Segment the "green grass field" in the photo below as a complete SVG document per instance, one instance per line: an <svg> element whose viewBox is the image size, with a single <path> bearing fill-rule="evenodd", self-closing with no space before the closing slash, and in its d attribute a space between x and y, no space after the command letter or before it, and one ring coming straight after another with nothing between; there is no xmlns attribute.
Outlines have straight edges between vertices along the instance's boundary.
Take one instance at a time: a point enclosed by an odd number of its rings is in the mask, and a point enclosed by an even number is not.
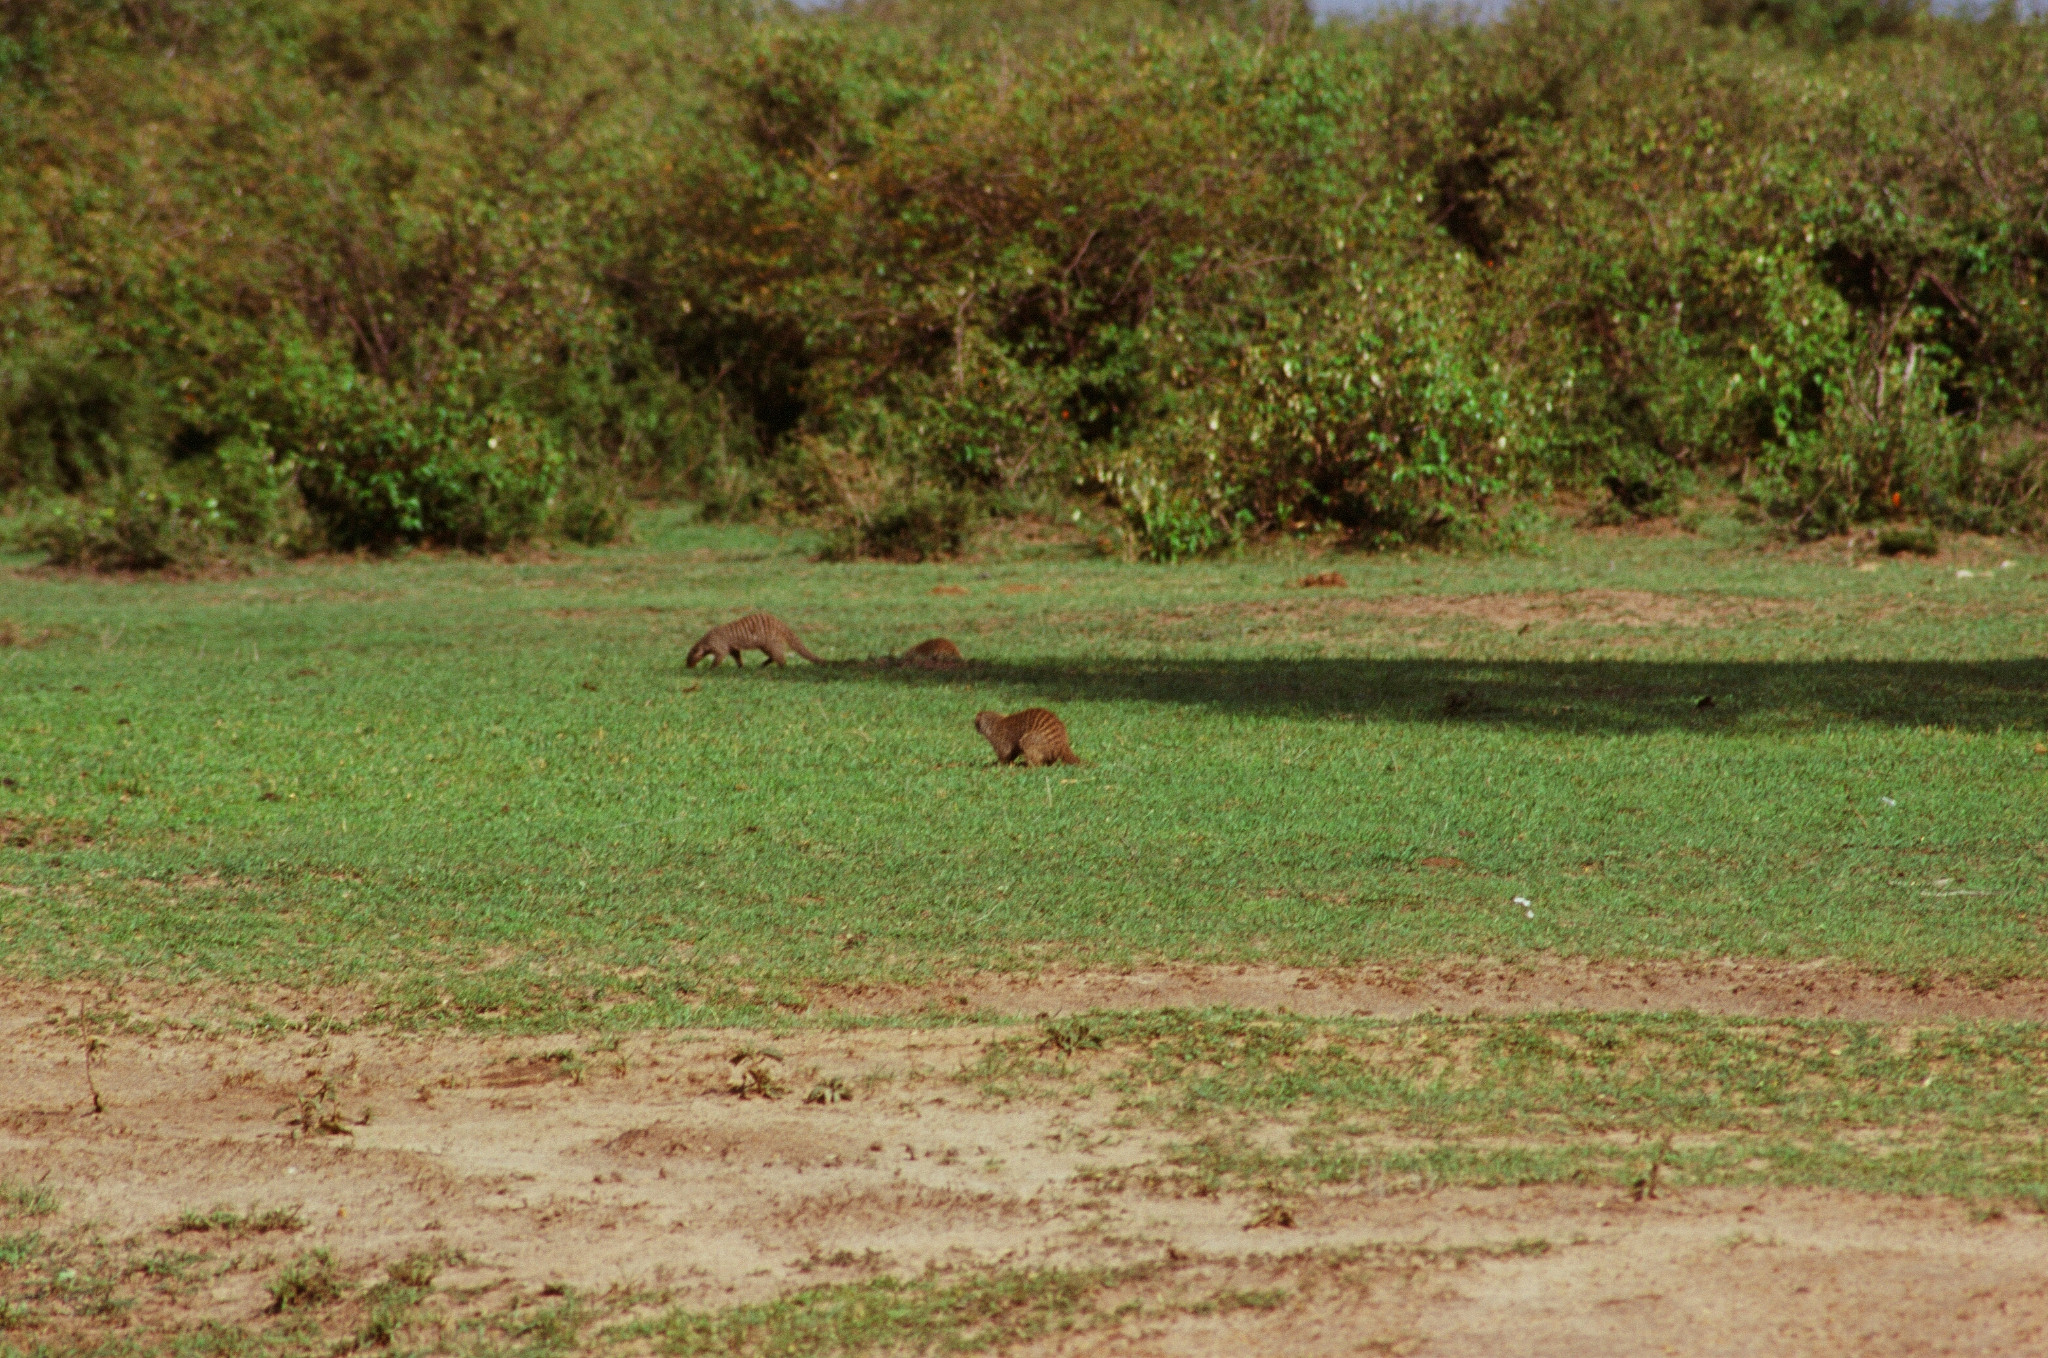
<svg viewBox="0 0 2048 1358"><path fill-rule="evenodd" d="M883 1022L833 1012L831 986L942 981L966 971L1189 961L1336 964L1495 956L1827 958L1876 973L2000 980L2048 973L2048 556L2006 545L1856 569L1840 548L1783 550L1724 520L1693 536L1559 536L1527 555L1309 558L1289 552L1168 568L1122 565L1067 546L1013 547L987 562L925 567L815 564L810 536L698 524L675 511L644 516L636 545L506 562L437 555L276 565L247 576L179 582L63 576L0 562L0 975L106 984L105 1012L78 1014L80 1038L122 1031L125 984L175 982L238 1026L320 1024L324 1005L357 1021L547 1032L700 1025ZM945 1080L987 1109L1111 1093L1122 1125L1164 1129L1169 1152L1086 1185L1099 1193L1232 1194L1281 1204L1321 1189L1641 1182L1653 1163L1675 1183L1803 1186L1956 1197L1997 1211L2042 1206L2042 1025L1945 1021L1911 1026L1649 1014L1333 1021L1215 1009L1091 1015L1013 1031ZM11 1183L0 1253L0 1318L29 1337L0 1353L313 1352L434 1332L404 1352L862 1352L1007 1343L1117 1321L1137 1288L1161 1316L1287 1302L1175 1264L881 1277L708 1312L642 1298L517 1298L469 1322L434 1322L432 1268L392 1264L389 1279L248 1327L118 1331L138 1297L180 1298L243 1257L157 1238L104 1239L42 1187ZM830 665L686 671L683 652L704 628L758 607L780 614ZM997 770L972 716L1039 703L1063 714L1085 767ZM945 672L864 663L933 635L952 636L976 663ZM325 1254L276 1252L272 1293L329 1276ZM301 993L289 1022L266 1009L279 987ZM1371 1252L1328 1267L1409 1268ZM1295 583L1335 566L1344 589Z"/></svg>
<svg viewBox="0 0 2048 1358"><path fill-rule="evenodd" d="M1962 580L1951 563L1894 562L1854 572L1838 553L1768 551L1739 534L1559 541L1529 556L1337 558L1347 589L1295 588L1305 563L1287 556L1156 569L1048 549L983 566L820 565L804 536L704 526L675 513L643 521L639 545L512 564L458 557L317 561L224 580L139 583L12 572L0 587L0 819L0 946L14 974L367 988L388 1017L540 1025L753 1020L824 982L928 979L956 970L1175 959L1328 963L1482 954L1825 956L1892 973L2042 974L2048 863L2048 559L2023 554ZM857 664L689 672L682 654L701 629L755 607L777 612L827 658L857 660L949 634L980 664L937 674ZM970 723L976 710L1037 704L1062 712L1086 767L999 771Z"/></svg>

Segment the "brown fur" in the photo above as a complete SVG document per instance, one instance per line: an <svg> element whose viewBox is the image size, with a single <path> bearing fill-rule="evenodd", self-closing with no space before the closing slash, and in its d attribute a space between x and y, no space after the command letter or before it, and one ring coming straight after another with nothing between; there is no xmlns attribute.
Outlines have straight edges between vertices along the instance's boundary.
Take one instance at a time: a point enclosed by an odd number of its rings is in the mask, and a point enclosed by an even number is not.
<svg viewBox="0 0 2048 1358"><path fill-rule="evenodd" d="M744 667L742 653L748 650L761 650L767 657L767 663L783 665L789 652L793 652L814 663L823 663L819 657L809 651L786 624L769 614L755 613L710 630L690 649L686 663L690 668L709 655L714 668L724 659L730 657L737 667Z"/></svg>
<svg viewBox="0 0 2048 1358"><path fill-rule="evenodd" d="M964 658L956 645L947 638L933 638L910 648L901 657L901 661L906 664L930 667L957 665L964 663Z"/></svg>
<svg viewBox="0 0 2048 1358"><path fill-rule="evenodd" d="M983 711L975 718L975 727L991 744L1001 765L1021 760L1028 768L1057 763L1078 765L1082 762L1071 750L1066 729L1060 719L1048 709L1033 707L1007 716L991 711Z"/></svg>

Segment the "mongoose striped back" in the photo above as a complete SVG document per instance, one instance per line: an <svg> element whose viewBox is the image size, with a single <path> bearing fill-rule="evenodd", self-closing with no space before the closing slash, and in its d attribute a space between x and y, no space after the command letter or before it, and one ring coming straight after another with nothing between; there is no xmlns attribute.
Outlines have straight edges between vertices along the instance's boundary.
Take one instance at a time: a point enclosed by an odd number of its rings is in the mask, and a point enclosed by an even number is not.
<svg viewBox="0 0 2048 1358"><path fill-rule="evenodd" d="M1007 764L1020 760L1030 768L1054 763L1077 764L1082 762L1071 750L1066 729L1060 719L1048 709L1033 707L1008 716L991 711L980 712L975 719L975 727L993 746L1000 764Z"/></svg>
<svg viewBox="0 0 2048 1358"><path fill-rule="evenodd" d="M964 658L955 644L946 638L933 638L910 648L900 657L904 664L937 667L964 663Z"/></svg>
<svg viewBox="0 0 2048 1358"><path fill-rule="evenodd" d="M714 667L729 656L737 666L743 667L742 652L749 650L761 650L766 654L769 663L782 665L791 651L815 663L821 663L820 658L809 651L786 624L774 616L764 613L755 613L710 630L691 648L686 663L690 668L709 655Z"/></svg>

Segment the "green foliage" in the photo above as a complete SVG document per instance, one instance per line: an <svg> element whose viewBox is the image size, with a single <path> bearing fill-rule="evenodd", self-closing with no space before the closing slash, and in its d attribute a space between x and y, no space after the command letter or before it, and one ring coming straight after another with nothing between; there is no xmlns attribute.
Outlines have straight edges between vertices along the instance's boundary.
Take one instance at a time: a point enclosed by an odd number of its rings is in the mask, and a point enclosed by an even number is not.
<svg viewBox="0 0 2048 1358"><path fill-rule="evenodd" d="M103 570L153 570L172 565L195 565L213 554L228 524L211 501L195 502L163 483L122 480L109 484L93 499L56 500L31 515L20 534L21 546L44 552L52 564Z"/></svg>
<svg viewBox="0 0 2048 1358"><path fill-rule="evenodd" d="M924 2L817 13L573 0L306 0L255 8L59 1L13 13L0 30L0 482L78 498L159 477L219 506L221 540L297 550L433 541L485 550L540 533L601 542L618 522L611 483L702 499L710 517L846 513L882 485L956 489L996 512L1051 495L1101 495L1123 516L1134 552L1173 560L1272 532L1329 530L1382 546L1484 533L1495 501L1557 482L1607 490L1601 515L1667 514L1678 488L1731 482L1800 535L1914 515L1957 527L2039 529L2048 513L2042 457L2009 459L2009 432L2048 425L2048 235L2029 205L2048 193L2048 27L1932 14L1910 0L1703 0L1695 7L1528 0L1488 25L1399 16L1314 27L1296 4L1105 1L1078 10Z"/></svg>
<svg viewBox="0 0 2048 1358"><path fill-rule="evenodd" d="M0 490L24 486L74 493L132 470L138 445L147 439L137 391L110 364L64 365L30 354L7 354L0 369Z"/></svg>
<svg viewBox="0 0 2048 1358"><path fill-rule="evenodd" d="M910 562L948 559L959 555L980 516L978 503L972 496L958 491L922 488L891 497L872 514L830 536L820 555L827 560L849 560L861 558Z"/></svg>
<svg viewBox="0 0 2048 1358"><path fill-rule="evenodd" d="M1227 518L1212 456L1202 470L1209 473L1196 491L1187 489L1159 469L1133 455L1115 467L1099 467L1084 483L1103 491L1120 513L1137 555L1145 559L1166 562L1205 554L1231 543L1237 525Z"/></svg>
<svg viewBox="0 0 2048 1358"><path fill-rule="evenodd" d="M1939 537L1934 529L1926 527L1899 527L1886 529L1877 536L1877 549L1882 555L1895 556L1908 553L1925 556L1935 556L1939 550Z"/></svg>
<svg viewBox="0 0 2048 1358"><path fill-rule="evenodd" d="M622 479L612 467L601 463L572 471L552 513L556 533L566 540L588 546L599 546L617 541L628 532L631 508Z"/></svg>

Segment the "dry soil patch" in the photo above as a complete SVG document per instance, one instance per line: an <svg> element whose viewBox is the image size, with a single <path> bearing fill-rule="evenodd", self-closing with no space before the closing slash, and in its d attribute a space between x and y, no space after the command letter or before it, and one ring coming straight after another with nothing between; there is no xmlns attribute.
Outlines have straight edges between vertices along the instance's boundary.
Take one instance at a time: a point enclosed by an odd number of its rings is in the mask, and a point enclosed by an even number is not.
<svg viewBox="0 0 2048 1358"><path fill-rule="evenodd" d="M950 1076L1010 1028L893 1029L788 1035L638 1034L609 1051L585 1037L330 1035L114 1034L94 1060L105 1112L92 1114L79 1035L61 1016L18 993L0 1011L0 1159L10 1176L46 1182L66 1203L65 1221L94 1216L108 1235L155 1235L188 1207L298 1203L308 1224L276 1252L323 1246L356 1275L421 1248L459 1248L473 1261L449 1279L499 1303L564 1283L593 1293L623 1282L663 1287L680 1303L707 1308L876 1273L1172 1261L1135 1288L1138 1301L1205 1286L1287 1292L1278 1308L1180 1315L1158 1305L1117 1327L1044 1345L1045 1354L1189 1354L1239 1352L1582 1353L2022 1352L2048 1341L2048 1232L2036 1218L1977 1221L1959 1204L1804 1191L1681 1190L1644 1204L1578 1185L1385 1196L1354 1185L1298 1204L1292 1229L1247 1230L1260 1204L1239 1194L1204 1197L1103 1190L1096 1172L1155 1158L1166 1134L1121 1124L1109 1099L987 1104ZM150 1325L260 1320L266 1273L256 1268L223 1277ZM775 1046L779 1099L737 1097L732 1052L749 1041ZM306 1097L333 1109L350 1134L313 1136L289 1124ZM1331 1261L1347 1251L1392 1249L1400 1258L1353 1276ZM806 1104L804 1092L833 1079L850 1099ZM1547 1241L1547 1253L1497 1255L1515 1240ZM1466 1246L1492 1247L1498 1257L1458 1257Z"/></svg>

